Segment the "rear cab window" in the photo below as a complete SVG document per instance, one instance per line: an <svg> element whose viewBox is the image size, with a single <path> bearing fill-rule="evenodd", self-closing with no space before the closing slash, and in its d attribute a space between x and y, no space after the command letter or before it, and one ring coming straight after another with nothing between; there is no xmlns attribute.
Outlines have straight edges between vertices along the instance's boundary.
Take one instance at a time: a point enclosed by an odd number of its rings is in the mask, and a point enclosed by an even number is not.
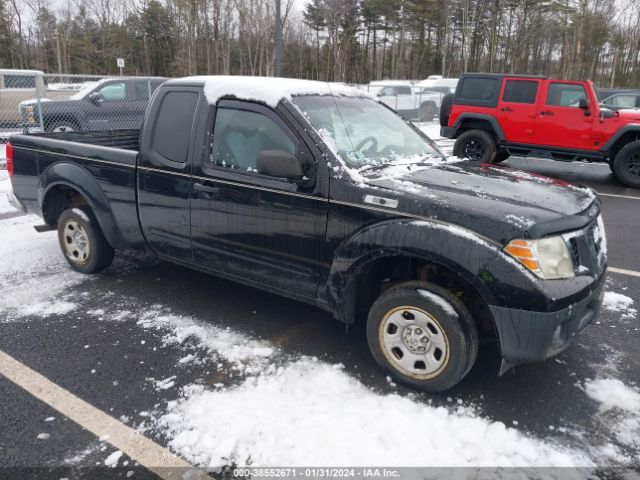
<svg viewBox="0 0 640 480"><path fill-rule="evenodd" d="M187 160L193 122L199 97L197 93L190 91L168 91L162 99L156 118L151 142L155 158L176 164L185 164Z"/></svg>
<svg viewBox="0 0 640 480"><path fill-rule="evenodd" d="M3 76L5 89L36 89L36 75L5 74Z"/></svg>

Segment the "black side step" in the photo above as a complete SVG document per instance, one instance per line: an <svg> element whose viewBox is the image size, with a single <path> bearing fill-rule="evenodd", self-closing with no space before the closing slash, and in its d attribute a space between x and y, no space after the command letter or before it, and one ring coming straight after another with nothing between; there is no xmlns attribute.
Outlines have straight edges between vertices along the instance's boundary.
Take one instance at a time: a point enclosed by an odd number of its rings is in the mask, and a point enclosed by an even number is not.
<svg viewBox="0 0 640 480"><path fill-rule="evenodd" d="M37 232L42 233L44 232L57 230L57 226L52 226L44 224L42 225L40 225L34 226L34 228Z"/></svg>

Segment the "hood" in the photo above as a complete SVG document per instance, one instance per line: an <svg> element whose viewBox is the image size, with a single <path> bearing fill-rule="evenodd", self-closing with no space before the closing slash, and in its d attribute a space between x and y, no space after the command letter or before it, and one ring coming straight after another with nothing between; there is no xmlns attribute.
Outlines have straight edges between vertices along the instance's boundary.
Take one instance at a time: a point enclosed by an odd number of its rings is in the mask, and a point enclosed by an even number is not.
<svg viewBox="0 0 640 480"><path fill-rule="evenodd" d="M502 166L463 161L452 163L444 163L424 168L405 168L406 173L400 175L402 168L391 167L392 173L379 171L376 176L365 177L370 186L396 192L400 200L398 208L406 208L410 213L432 217L470 228L500 242L517 237L536 237L556 231L575 229L580 222L584 223L594 216L594 212L585 213L597 200L595 193L587 187L577 187L562 181Z"/></svg>
<svg viewBox="0 0 640 480"><path fill-rule="evenodd" d="M640 108L627 107L629 108L622 108L616 109L620 119L629 122L640 122Z"/></svg>

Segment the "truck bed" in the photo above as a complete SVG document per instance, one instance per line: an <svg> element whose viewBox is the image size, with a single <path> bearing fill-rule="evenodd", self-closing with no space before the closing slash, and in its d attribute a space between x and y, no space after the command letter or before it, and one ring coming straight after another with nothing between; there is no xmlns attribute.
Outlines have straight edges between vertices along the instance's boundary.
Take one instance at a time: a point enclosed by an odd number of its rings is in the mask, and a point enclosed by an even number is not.
<svg viewBox="0 0 640 480"><path fill-rule="evenodd" d="M139 142L140 130L135 129L129 130L84 131L62 132L52 132L33 134L31 136L35 137L52 139L101 146L117 148L136 151L139 149Z"/></svg>
<svg viewBox="0 0 640 480"><path fill-rule="evenodd" d="M133 246L143 243L137 216L136 195L136 177L139 137L139 130L117 130L113 131L88 131L11 135L10 140L14 154L13 164L15 173L12 179L14 193L26 210L42 217L48 225L54 222L55 211L43 211L41 206L48 195L60 195L59 190L64 190L63 199L71 189L77 191L82 197L89 200L105 234L114 247Z"/></svg>

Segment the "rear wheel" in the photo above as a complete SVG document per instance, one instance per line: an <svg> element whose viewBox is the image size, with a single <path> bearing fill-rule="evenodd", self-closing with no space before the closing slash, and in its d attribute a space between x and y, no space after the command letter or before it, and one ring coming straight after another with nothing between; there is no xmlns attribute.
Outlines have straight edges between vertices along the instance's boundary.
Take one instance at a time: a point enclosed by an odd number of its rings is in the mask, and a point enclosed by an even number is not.
<svg viewBox="0 0 640 480"><path fill-rule="evenodd" d="M613 161L612 168L613 172L620 182L627 186L635 188L640 188L640 139L627 144L618 151Z"/></svg>
<svg viewBox="0 0 640 480"><path fill-rule="evenodd" d="M496 157L497 147L496 143L491 134L483 130L468 130L461 134L456 140L453 151L454 156L484 163L492 163Z"/></svg>
<svg viewBox="0 0 640 480"><path fill-rule="evenodd" d="M456 385L470 370L476 359L478 347L477 329L469 311L461 301L447 290L427 282L407 282L388 290L377 299L370 310L367 322L367 334L370 350L377 363L395 379L414 388L430 392L444 391Z"/></svg>
<svg viewBox="0 0 640 480"><path fill-rule="evenodd" d="M66 210L61 215L58 221L58 236L60 245L65 258L73 269L82 273L97 273L106 268L113 262L114 250L104 236L90 208L84 206Z"/></svg>
<svg viewBox="0 0 640 480"><path fill-rule="evenodd" d="M54 120L50 122L46 129L47 131L52 132L60 133L77 131L79 128L77 124L73 121L69 120L64 120Z"/></svg>

